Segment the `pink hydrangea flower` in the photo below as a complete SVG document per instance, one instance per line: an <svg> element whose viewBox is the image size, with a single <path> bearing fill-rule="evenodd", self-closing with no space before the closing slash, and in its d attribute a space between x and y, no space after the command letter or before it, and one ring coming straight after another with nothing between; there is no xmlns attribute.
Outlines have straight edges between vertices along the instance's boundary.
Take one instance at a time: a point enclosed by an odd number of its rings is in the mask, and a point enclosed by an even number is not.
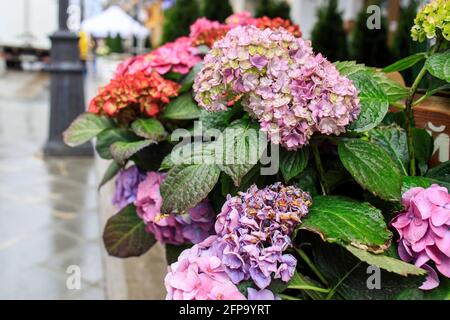
<svg viewBox="0 0 450 320"><path fill-rule="evenodd" d="M193 243L199 243L213 233L213 227L215 216L213 209L208 200L206 199L193 208L188 209L186 213L182 214L162 214L160 211L163 200L160 193L160 186L166 175L156 172L149 172L145 180L139 184L137 192L137 198L135 204L137 208L137 213L146 224L146 230L154 235L157 240L162 243L176 244Z"/></svg>
<svg viewBox="0 0 450 320"><path fill-rule="evenodd" d="M167 291L166 300L245 300L245 297L229 279L215 250L213 244L217 237L211 236L201 243L183 251L180 255L177 261L168 267L168 273L165 278L165 284Z"/></svg>
<svg viewBox="0 0 450 320"><path fill-rule="evenodd" d="M197 76L194 84L195 98L201 107L209 111L221 111L227 109L230 102L242 97L242 104L249 113L260 122L261 129L266 132L273 143L280 144L288 150L295 150L307 144L313 133L332 134L338 135L346 131L346 126L356 119L360 111L359 101L356 89L351 80L340 75L335 66L320 54L314 55L310 43L294 36L283 28L261 30L254 26L239 26L230 30L223 39L216 41L210 53L205 57L203 67Z"/></svg>
<svg viewBox="0 0 450 320"><path fill-rule="evenodd" d="M255 17L254 19L251 13L247 11L241 11L243 12L238 12L231 15L225 20L226 24L232 27L248 25L253 25L257 22L256 21Z"/></svg>
<svg viewBox="0 0 450 320"><path fill-rule="evenodd" d="M187 37L179 37L176 41L168 43L162 46L146 55L142 55L125 60L122 64L119 65L116 71L116 75L133 74L140 72L149 73L155 71L162 75L171 72L183 74L187 74L193 66L200 62L201 58L197 49L191 45L191 39Z"/></svg>
<svg viewBox="0 0 450 320"><path fill-rule="evenodd" d="M224 27L224 25L217 21L212 21L208 19L203 17L196 20L190 27L190 32L189 37L192 38L196 38L203 34L204 33L212 29L219 29Z"/></svg>
<svg viewBox="0 0 450 320"><path fill-rule="evenodd" d="M450 278L450 196L447 189L436 184L426 189L422 188L412 188L403 195L402 200L405 210L393 219L392 224L397 230L400 236L398 249L399 255L402 260L413 263L417 266L423 268L429 272L427 279L420 288L424 290L428 290L439 286L439 279L435 271L428 263L433 261L437 270L443 275Z"/></svg>

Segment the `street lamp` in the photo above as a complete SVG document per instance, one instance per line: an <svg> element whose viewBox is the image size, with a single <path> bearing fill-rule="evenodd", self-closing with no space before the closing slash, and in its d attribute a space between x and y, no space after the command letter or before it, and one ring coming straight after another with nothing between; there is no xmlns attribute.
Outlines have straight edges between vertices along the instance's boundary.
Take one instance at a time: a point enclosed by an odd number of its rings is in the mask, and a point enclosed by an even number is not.
<svg viewBox="0 0 450 320"><path fill-rule="evenodd" d="M68 30L67 22L68 18L68 14L69 0L59 0L59 30L49 37L52 43L51 52L51 63L47 70L50 72L50 113L49 136L44 148L44 154L47 156L89 156L93 154L93 149L91 144L87 143L75 148L71 148L65 145L62 138L62 133L79 114L85 112L84 82L83 79L83 66L79 58L79 36Z"/></svg>

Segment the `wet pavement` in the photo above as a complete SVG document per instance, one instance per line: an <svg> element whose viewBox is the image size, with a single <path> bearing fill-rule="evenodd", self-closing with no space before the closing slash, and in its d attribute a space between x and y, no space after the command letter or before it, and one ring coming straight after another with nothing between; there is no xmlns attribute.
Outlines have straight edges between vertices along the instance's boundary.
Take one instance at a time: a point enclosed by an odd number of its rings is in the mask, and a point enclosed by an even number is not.
<svg viewBox="0 0 450 320"><path fill-rule="evenodd" d="M48 78L47 74L16 72L9 72L0 77L0 299L104 299L104 275L102 261L101 229L99 221L96 184L97 180L93 158L43 158L41 150L47 136L48 114ZM81 278L81 290L68 290L67 283L68 278L67 269L73 265L79 267Z"/></svg>

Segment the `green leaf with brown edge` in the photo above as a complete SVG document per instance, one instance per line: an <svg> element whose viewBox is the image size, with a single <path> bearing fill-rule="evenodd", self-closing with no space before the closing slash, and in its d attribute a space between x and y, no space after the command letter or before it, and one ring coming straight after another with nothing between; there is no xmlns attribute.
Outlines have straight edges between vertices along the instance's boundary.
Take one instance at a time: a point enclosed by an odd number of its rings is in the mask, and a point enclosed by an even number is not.
<svg viewBox="0 0 450 320"><path fill-rule="evenodd" d="M114 126L114 122L110 119L104 116L96 115L92 113L83 113L76 118L70 125L69 128L64 131L63 136L64 141L67 145L71 147L75 147L84 143L90 140L95 137L103 131Z"/></svg>
<svg viewBox="0 0 450 320"><path fill-rule="evenodd" d="M300 229L308 230L319 234L324 241L335 243L345 246L350 244L355 247L377 253L384 252L389 246L393 234L388 230L381 211L367 203L362 203L348 198L333 196L318 196L313 198L313 204L309 211L308 217L304 218Z"/></svg>
<svg viewBox="0 0 450 320"><path fill-rule="evenodd" d="M124 164L128 159L139 151L155 143L154 141L148 140L140 140L142 141L130 142L118 141L111 145L110 149L112 157L120 164Z"/></svg>
<svg viewBox="0 0 450 320"><path fill-rule="evenodd" d="M161 116L161 117L166 119L181 120L188 120L197 119L200 115L201 110L194 101L190 92L183 94L171 101L165 108Z"/></svg>
<svg viewBox="0 0 450 320"><path fill-rule="evenodd" d="M118 173L122 167L117 162L113 160L110 164L105 172L103 177L98 187L98 189L99 189L104 186L104 185L115 177Z"/></svg>
<svg viewBox="0 0 450 320"><path fill-rule="evenodd" d="M129 205L113 216L109 218L106 224L103 235L103 240L107 251L109 255L122 258L132 257L136 257L141 255L148 251L156 242L156 240L153 235L145 230L145 224L142 219L137 216L135 205Z"/></svg>
<svg viewBox="0 0 450 320"><path fill-rule="evenodd" d="M413 275L425 275L428 273L426 271L411 264L405 262L401 260L390 257L380 254L374 254L369 252L365 250L359 249L349 245L345 246L345 248L360 260L372 265L376 266L385 270L391 272L404 276Z"/></svg>
<svg viewBox="0 0 450 320"><path fill-rule="evenodd" d="M161 185L160 188L161 195L163 199L163 204L161 210L164 213L175 213L180 214L193 207L206 197L213 188L219 179L220 171L219 166L212 164L197 164L195 165L181 165L173 167L168 173L166 178Z"/></svg>
<svg viewBox="0 0 450 320"><path fill-rule="evenodd" d="M339 142L338 149L340 158L344 166L352 175L359 184L365 189L384 200L393 201L399 201L401 196L402 177L396 164L384 149L376 144L372 142L356 139Z"/></svg>
<svg viewBox="0 0 450 320"><path fill-rule="evenodd" d="M305 147L296 151L288 151L283 148L280 149L280 169L284 178L285 182L287 182L301 173L305 169L308 164L309 156L309 149Z"/></svg>
<svg viewBox="0 0 450 320"><path fill-rule="evenodd" d="M140 137L145 138L150 140L159 141L163 140L167 135L167 133L163 125L157 119L151 118L145 119L141 118L136 120L132 123L131 128L134 132L134 133Z"/></svg>

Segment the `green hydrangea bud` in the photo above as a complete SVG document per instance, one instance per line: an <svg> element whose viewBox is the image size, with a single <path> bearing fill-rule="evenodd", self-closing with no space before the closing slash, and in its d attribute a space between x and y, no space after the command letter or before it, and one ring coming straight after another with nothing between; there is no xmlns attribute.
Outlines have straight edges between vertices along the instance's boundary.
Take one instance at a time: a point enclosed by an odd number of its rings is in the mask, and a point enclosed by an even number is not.
<svg viewBox="0 0 450 320"><path fill-rule="evenodd" d="M445 39L450 41L450 0L434 0L419 11L414 21L414 25L411 30L411 35L414 41L423 42L426 38L431 39L436 38L437 35L441 33Z"/></svg>

